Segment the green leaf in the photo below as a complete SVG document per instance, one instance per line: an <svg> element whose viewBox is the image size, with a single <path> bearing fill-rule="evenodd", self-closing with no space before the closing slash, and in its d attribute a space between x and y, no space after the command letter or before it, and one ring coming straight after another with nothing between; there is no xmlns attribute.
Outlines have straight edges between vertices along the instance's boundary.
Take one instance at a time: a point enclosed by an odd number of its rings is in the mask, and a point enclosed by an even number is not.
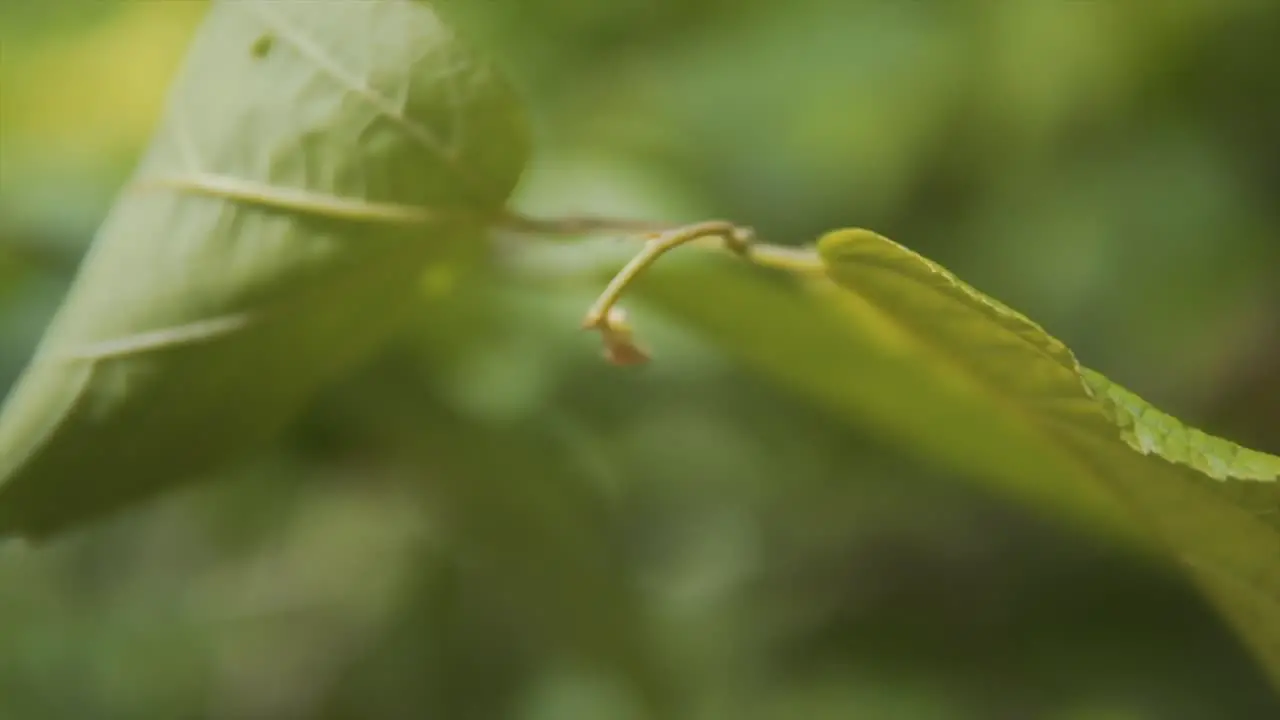
<svg viewBox="0 0 1280 720"><path fill-rule="evenodd" d="M1189 466L1214 479L1222 481L1240 480L1275 481L1280 474L1280 457L1242 447L1227 440L1209 435L1200 430L1184 426L1175 418L1157 409L1133 393L1113 383L1095 371L1081 369L1081 375L1088 387L1103 404L1104 410L1119 429L1124 441L1143 454L1156 454L1172 462ZM1271 486L1250 483L1244 486L1271 489ZM1224 482L1223 487L1231 487L1237 484Z"/></svg>
<svg viewBox="0 0 1280 720"><path fill-rule="evenodd" d="M1189 428L1095 372L1082 368L1065 346L1029 320L970 287L939 266L897 244L868 231L853 230L830 233L819 242L819 252L834 283L865 300L981 386L984 392L1044 434L1065 460L1080 467L1079 482L1106 488L1139 527L1192 573L1206 593L1226 613L1280 681L1280 481L1280 459Z"/></svg>
<svg viewBox="0 0 1280 720"><path fill-rule="evenodd" d="M1032 321L970 287L938 265L881 236L860 229L830 233L817 244L821 262L814 275L786 285L725 263L672 265L642 283L648 298L675 312L740 357L828 407L846 413L908 448L1077 522L1085 522L1143 552L1154 552L1186 569L1262 660L1276 683L1280 679L1280 460L1187 427L1079 364L1069 349Z"/></svg>
<svg viewBox="0 0 1280 720"><path fill-rule="evenodd" d="M450 363L448 344L432 341L424 347L411 340L383 357L379 365L330 397L342 404L342 416L366 428L381 456L399 458L424 473L417 487L429 514L430 539L454 563L483 600L477 606L495 608L504 625L503 652L524 646L567 653L584 667L628 686L646 717L677 718L686 716L680 683L672 665L665 624L647 603L617 528L616 506L572 435L565 431L566 415L562 408L546 407L524 417L493 422L467 414L433 387L435 374L423 372L422 361ZM474 296L436 299L426 302L437 316L467 315L467 326L493 332L497 318L479 308L484 301ZM466 683L452 676L446 694L456 697L466 690ZM447 640L433 652L449 651Z"/></svg>
<svg viewBox="0 0 1280 720"><path fill-rule="evenodd" d="M68 296L0 415L0 533L44 536L121 508L195 477L271 438L318 389L372 353L399 326L428 264L463 261L481 251L485 220L500 210L526 162L529 146L522 113L509 86L455 37L426 3L390 0L338 3L226 0L214 3L193 42L152 145L101 227Z"/></svg>

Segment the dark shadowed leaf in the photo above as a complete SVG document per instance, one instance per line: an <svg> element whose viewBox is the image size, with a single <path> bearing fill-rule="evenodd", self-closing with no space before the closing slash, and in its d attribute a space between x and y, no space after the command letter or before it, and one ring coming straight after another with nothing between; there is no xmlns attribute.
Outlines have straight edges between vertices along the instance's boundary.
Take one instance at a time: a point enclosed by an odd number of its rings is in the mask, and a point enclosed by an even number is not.
<svg viewBox="0 0 1280 720"><path fill-rule="evenodd" d="M347 413L371 431L382 454L403 459L423 472L419 488L429 515L433 538L453 565L474 606L494 609L511 635L501 639L504 654L518 648L563 653L589 670L630 688L634 701L654 718L683 718L679 684L668 666L666 628L644 600L618 526L617 510L572 442L556 430L555 411L545 409L520 420L484 421L460 411L431 387L420 366L424 356L443 363L450 351L436 343L414 351L403 345L356 386L342 389ZM494 318L475 313L474 301L427 303L447 319L460 310L478 325L492 327ZM456 701L465 689L456 676L430 691L434 702ZM432 654L459 656L484 649L426 644ZM442 707L449 715L468 714L457 708ZM430 661L447 663L446 656Z"/></svg>

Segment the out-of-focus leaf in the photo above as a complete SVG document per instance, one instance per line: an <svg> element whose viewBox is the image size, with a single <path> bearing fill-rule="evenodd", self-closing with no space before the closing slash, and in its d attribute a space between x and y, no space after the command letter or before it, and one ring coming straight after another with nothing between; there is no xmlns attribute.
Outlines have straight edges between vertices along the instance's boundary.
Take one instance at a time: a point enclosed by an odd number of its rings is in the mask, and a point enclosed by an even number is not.
<svg viewBox="0 0 1280 720"><path fill-rule="evenodd" d="M1280 681L1280 464L1280 459L1189 429L1093 372L1082 368L1068 348L1025 317L963 283L940 266L880 236L864 231L837 231L819 242L822 273L790 288L742 273L720 272L707 266L662 274L645 284L651 298L687 317L732 350L832 408L848 412L962 470L1131 541L1139 548L1169 551L1235 625L1275 678Z"/></svg>
<svg viewBox="0 0 1280 720"><path fill-rule="evenodd" d="M460 412L425 385L418 352L409 351L402 357L393 353L348 401L351 414L372 430L385 454L401 457L424 470L423 493L435 533L465 585L477 590L475 603L491 603L501 617L510 618L508 647L550 647L613 681L628 685L648 717L675 718L683 712L680 688L670 670L661 623L643 602L606 497L591 476L592 470L556 430L556 421L542 412L519 421L487 422ZM465 697L461 678L451 678L452 687L434 687L434 702L455 702ZM465 655L464 648L438 647L440 654ZM446 713L468 715L455 706L445 705ZM426 350L440 360L441 348L433 346Z"/></svg>
<svg viewBox="0 0 1280 720"><path fill-rule="evenodd" d="M322 3L298 1L215 2L197 35L152 146L96 237L69 295L0 416L0 532L43 536L129 504L212 468L272 436L319 387L376 349L410 307L423 267L475 255L485 222L505 201L525 162L528 142L522 115L510 87L462 44L425 4L386 0Z"/></svg>

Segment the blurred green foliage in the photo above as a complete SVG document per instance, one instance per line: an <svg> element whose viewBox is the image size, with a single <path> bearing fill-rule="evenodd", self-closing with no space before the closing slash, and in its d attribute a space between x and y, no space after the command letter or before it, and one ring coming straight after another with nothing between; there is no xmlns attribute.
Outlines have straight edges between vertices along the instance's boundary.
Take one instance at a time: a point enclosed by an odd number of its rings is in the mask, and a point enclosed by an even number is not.
<svg viewBox="0 0 1280 720"><path fill-rule="evenodd" d="M48 546L3 549L0 575L0 718L632 718L646 707L673 718L1272 718L1280 706L1237 642L1185 582L942 471L865 427L850 427L753 376L675 316L632 303L657 363L636 373L603 366L594 339L575 330L598 279L478 271L429 279L436 292L407 336L381 359L324 396L272 452L228 469L222 481L167 498ZM1280 8L1247 2L735 2L551 0L475 3L452 0L442 6L512 74L534 111L537 157L518 204L541 213L588 211L683 219L729 216L776 242L808 242L827 228L857 224L886 232L1040 321L1095 367L1194 424L1263 449L1280 450L1280 302L1274 281L1280 214L1270 197L1280 189L1280 76L1271 46L1280 29ZM200 2L4 4L0 121L0 372L6 387L28 356L103 212L149 137L170 76L201 13ZM583 244L566 253L610 256Z"/></svg>
<svg viewBox="0 0 1280 720"><path fill-rule="evenodd" d="M457 38L425 4L375 1L337 4L240 2L214 5L203 21L170 91L163 119L141 163L103 221L72 286L0 414L0 533L43 538L139 501L249 453L277 436L317 391L368 359L413 315L424 267L456 267L486 256L487 217L502 212L531 154L522 102L512 86ZM282 188L346 202L281 197ZM405 97L400 106L351 100L371 97Z"/></svg>

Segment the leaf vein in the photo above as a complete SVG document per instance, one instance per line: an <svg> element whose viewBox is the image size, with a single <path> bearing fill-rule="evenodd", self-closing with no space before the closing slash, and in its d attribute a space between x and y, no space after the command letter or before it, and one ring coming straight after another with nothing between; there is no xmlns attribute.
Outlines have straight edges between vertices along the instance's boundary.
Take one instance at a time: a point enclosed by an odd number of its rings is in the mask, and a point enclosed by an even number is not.
<svg viewBox="0 0 1280 720"><path fill-rule="evenodd" d="M454 173L463 178L468 177L458 163L458 159L445 142L424 126L413 122L387 97L378 92L365 81L351 73L334 60L332 53L308 34L287 24L273 11L267 10L261 2L238 3L254 14L282 39L293 47L346 89L360 97L383 116L397 125L411 138L446 162Z"/></svg>
<svg viewBox="0 0 1280 720"><path fill-rule="evenodd" d="M214 173L194 173L187 175L163 176L138 180L132 186L133 191L144 191L164 188L269 208L342 220L382 223L394 225L419 225L443 219L443 214L428 208L392 203L377 202L302 189L285 187Z"/></svg>

